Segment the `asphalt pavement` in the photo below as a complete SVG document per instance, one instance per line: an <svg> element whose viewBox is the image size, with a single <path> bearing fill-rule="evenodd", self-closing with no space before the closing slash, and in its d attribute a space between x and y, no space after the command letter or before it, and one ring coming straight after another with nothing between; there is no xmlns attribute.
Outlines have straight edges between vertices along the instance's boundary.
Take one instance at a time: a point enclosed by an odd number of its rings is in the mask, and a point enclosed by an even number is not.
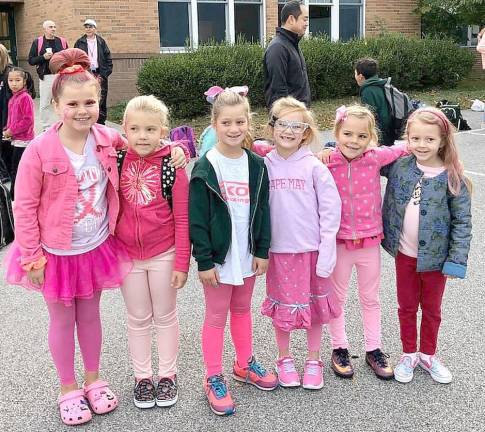
<svg viewBox="0 0 485 432"><path fill-rule="evenodd" d="M322 339L322 358L325 364L325 387L319 391L279 388L272 392L263 392L254 387L236 382L230 376L234 351L227 331L224 355L224 366L237 407L236 415L225 418L216 417L209 409L202 388L203 369L200 345L200 334L204 308L202 291L193 265L186 287L181 290L178 303L181 328L181 347L179 359L179 402L171 408L138 409L132 404L133 374L127 350L126 323L123 300L119 291L105 292L102 298L102 318L104 333L102 360L102 376L109 381L120 400L119 408L106 416L94 416L90 423L76 429L91 431L260 431L264 432L293 431L441 431L485 431L485 365L484 348L485 284L483 276L485 256L485 129L480 129L480 114L466 111L465 116L475 130L456 134L458 146L468 174L473 182L473 238L466 280L449 280L445 293L438 355L454 374L453 383L446 385L435 383L428 374L418 368L410 384L378 380L365 362L361 319L353 278L347 309L347 327L356 374L352 380L345 380L335 377L328 365L331 352L327 334ZM61 423L55 401L58 394L57 379L47 345L47 313L41 295L4 284L2 276L0 302L0 431L50 431L75 430ZM381 291L383 346L393 364L397 362L401 353L398 325L393 260L383 251L382 287ZM264 296L264 278L258 278L253 303L255 355L264 364L271 368L277 354L271 322L258 312ZM306 343L304 332L300 331L292 334L292 350L301 371L303 365ZM82 367L78 354L77 371L81 380Z"/></svg>

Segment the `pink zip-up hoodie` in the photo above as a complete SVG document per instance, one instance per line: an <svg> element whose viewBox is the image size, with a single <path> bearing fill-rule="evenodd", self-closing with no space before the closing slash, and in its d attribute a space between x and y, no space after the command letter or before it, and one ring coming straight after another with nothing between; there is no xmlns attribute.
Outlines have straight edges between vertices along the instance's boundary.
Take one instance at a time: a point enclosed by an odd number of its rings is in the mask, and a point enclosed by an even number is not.
<svg viewBox="0 0 485 432"><path fill-rule="evenodd" d="M31 141L34 137L34 104L32 98L26 89L23 89L12 95L8 103L8 118L6 128L10 130L14 140Z"/></svg>
<svg viewBox="0 0 485 432"><path fill-rule="evenodd" d="M327 166L334 178L342 201L341 224L337 235L337 239L362 239L379 235L383 232L381 206L380 168L391 163L400 157L409 154L404 143L388 147L372 147L368 149L359 157L350 161L345 158L338 148L330 155L330 162Z"/></svg>
<svg viewBox="0 0 485 432"><path fill-rule="evenodd" d="M71 246L76 202L78 198L78 184L74 171L57 133L61 123L59 122L33 140L26 149L19 164L15 189L14 217L15 221L15 239L21 251L21 265L29 264L36 261L43 256L42 244L50 248L70 250ZM119 209L118 186L117 157L116 149L124 146L125 142L116 130L95 123L90 129L94 137L96 154L108 177L107 195L109 226L110 233L114 234Z"/></svg>
<svg viewBox="0 0 485 432"><path fill-rule="evenodd" d="M313 154L307 146L303 146L286 160L277 153L276 149L267 154L264 160L267 167L270 185L271 243L270 251L274 253L297 253L318 251L317 270L317 275L321 277L327 277L332 273L336 260L336 234L340 225L340 218L341 202L335 183L329 171Z"/></svg>
<svg viewBox="0 0 485 432"><path fill-rule="evenodd" d="M116 230L116 235L124 244L131 258L142 260L151 258L164 252L175 246L175 259L174 270L188 273L190 258L190 250L188 212L188 179L184 169L177 169L174 183L172 187L172 208L162 195L161 186L161 169L162 159L170 154L170 146L166 146L145 157L141 157L135 152L129 149L124 160L120 180L120 213Z"/></svg>

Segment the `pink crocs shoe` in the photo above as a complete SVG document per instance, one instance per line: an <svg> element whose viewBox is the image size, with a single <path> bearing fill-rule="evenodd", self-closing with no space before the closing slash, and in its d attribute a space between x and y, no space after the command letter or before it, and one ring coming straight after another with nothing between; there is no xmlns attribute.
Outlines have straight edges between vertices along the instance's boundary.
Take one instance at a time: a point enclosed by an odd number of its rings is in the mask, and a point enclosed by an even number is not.
<svg viewBox="0 0 485 432"><path fill-rule="evenodd" d="M69 425L78 425L86 423L92 419L92 414L84 394L84 390L78 389L59 396L58 403L61 418L64 424Z"/></svg>
<svg viewBox="0 0 485 432"><path fill-rule="evenodd" d="M307 360L304 367L303 388L307 389L318 390L322 388L324 384L323 373L323 362L319 360Z"/></svg>
<svg viewBox="0 0 485 432"><path fill-rule="evenodd" d="M118 403L117 397L113 393L109 388L107 382L100 380L98 380L88 386L84 385L83 387L85 395L93 412L97 414L104 414L113 411L117 407Z"/></svg>

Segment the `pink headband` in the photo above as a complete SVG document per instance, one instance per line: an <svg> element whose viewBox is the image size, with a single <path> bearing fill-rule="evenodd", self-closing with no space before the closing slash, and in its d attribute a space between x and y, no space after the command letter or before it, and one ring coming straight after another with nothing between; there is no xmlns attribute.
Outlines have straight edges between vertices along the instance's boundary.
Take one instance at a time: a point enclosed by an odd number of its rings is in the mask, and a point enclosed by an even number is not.
<svg viewBox="0 0 485 432"><path fill-rule="evenodd" d="M74 65L67 67L64 68L57 73L60 75L69 75L82 72L85 71L85 68L78 64L74 64Z"/></svg>
<svg viewBox="0 0 485 432"><path fill-rule="evenodd" d="M348 116L347 113L347 109L345 105L341 105L336 111L335 123L337 124L341 122L346 120Z"/></svg>
<svg viewBox="0 0 485 432"><path fill-rule="evenodd" d="M420 113L424 112L432 114L436 117L440 119L443 125L446 134L447 133L449 132L449 121L445 114L440 111L436 111L424 108L422 108L413 112L410 117L408 121L412 119L413 117L419 113Z"/></svg>
<svg viewBox="0 0 485 432"><path fill-rule="evenodd" d="M242 96L246 96L248 92L248 86L237 86L228 88L224 88L217 86L212 86L203 94L206 96L206 100L210 103L213 104L217 96L221 93L225 91L231 91L238 94Z"/></svg>

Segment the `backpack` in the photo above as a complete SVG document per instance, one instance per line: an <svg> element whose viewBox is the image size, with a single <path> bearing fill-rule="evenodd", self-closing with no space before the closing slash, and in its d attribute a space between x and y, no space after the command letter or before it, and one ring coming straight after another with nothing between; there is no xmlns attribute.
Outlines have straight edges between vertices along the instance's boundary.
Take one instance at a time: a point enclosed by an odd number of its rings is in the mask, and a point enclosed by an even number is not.
<svg viewBox="0 0 485 432"><path fill-rule="evenodd" d="M401 91L391 84L391 78L389 77L384 87L385 96L390 110L391 118L391 138L395 140L401 137L407 122L409 116L415 109L408 95Z"/></svg>
<svg viewBox="0 0 485 432"><path fill-rule="evenodd" d="M217 143L217 137L214 129L212 126L208 126L201 134L198 141L199 145L199 156L201 157Z"/></svg>
<svg viewBox="0 0 485 432"><path fill-rule="evenodd" d="M37 40L37 52L39 56L43 46L43 36L39 36ZM60 37L59 38L61 42L61 45L63 49L67 49L68 46L66 38Z"/></svg>
<svg viewBox="0 0 485 432"><path fill-rule="evenodd" d="M175 181L176 176L175 172L175 168L169 165L170 161L170 156L163 157L162 164L161 175L160 179L162 196L167 200L169 204L171 209L173 208L172 199L172 188ZM126 154L126 150L117 150L117 165L119 177L121 178L121 173L123 164Z"/></svg>
<svg viewBox="0 0 485 432"><path fill-rule="evenodd" d="M12 205L10 193L8 189L3 182L0 182L0 249L6 246L12 242L14 238L14 223L12 209Z"/></svg>
<svg viewBox="0 0 485 432"><path fill-rule="evenodd" d="M170 134L170 141L179 141L186 147L189 152L191 158L197 157L197 150L195 145L195 141L193 129L191 127L184 125L171 129Z"/></svg>
<svg viewBox="0 0 485 432"><path fill-rule="evenodd" d="M471 129L466 120L462 117L460 105L457 103L452 103L447 100L440 100L435 106L440 109L457 130L469 130Z"/></svg>

